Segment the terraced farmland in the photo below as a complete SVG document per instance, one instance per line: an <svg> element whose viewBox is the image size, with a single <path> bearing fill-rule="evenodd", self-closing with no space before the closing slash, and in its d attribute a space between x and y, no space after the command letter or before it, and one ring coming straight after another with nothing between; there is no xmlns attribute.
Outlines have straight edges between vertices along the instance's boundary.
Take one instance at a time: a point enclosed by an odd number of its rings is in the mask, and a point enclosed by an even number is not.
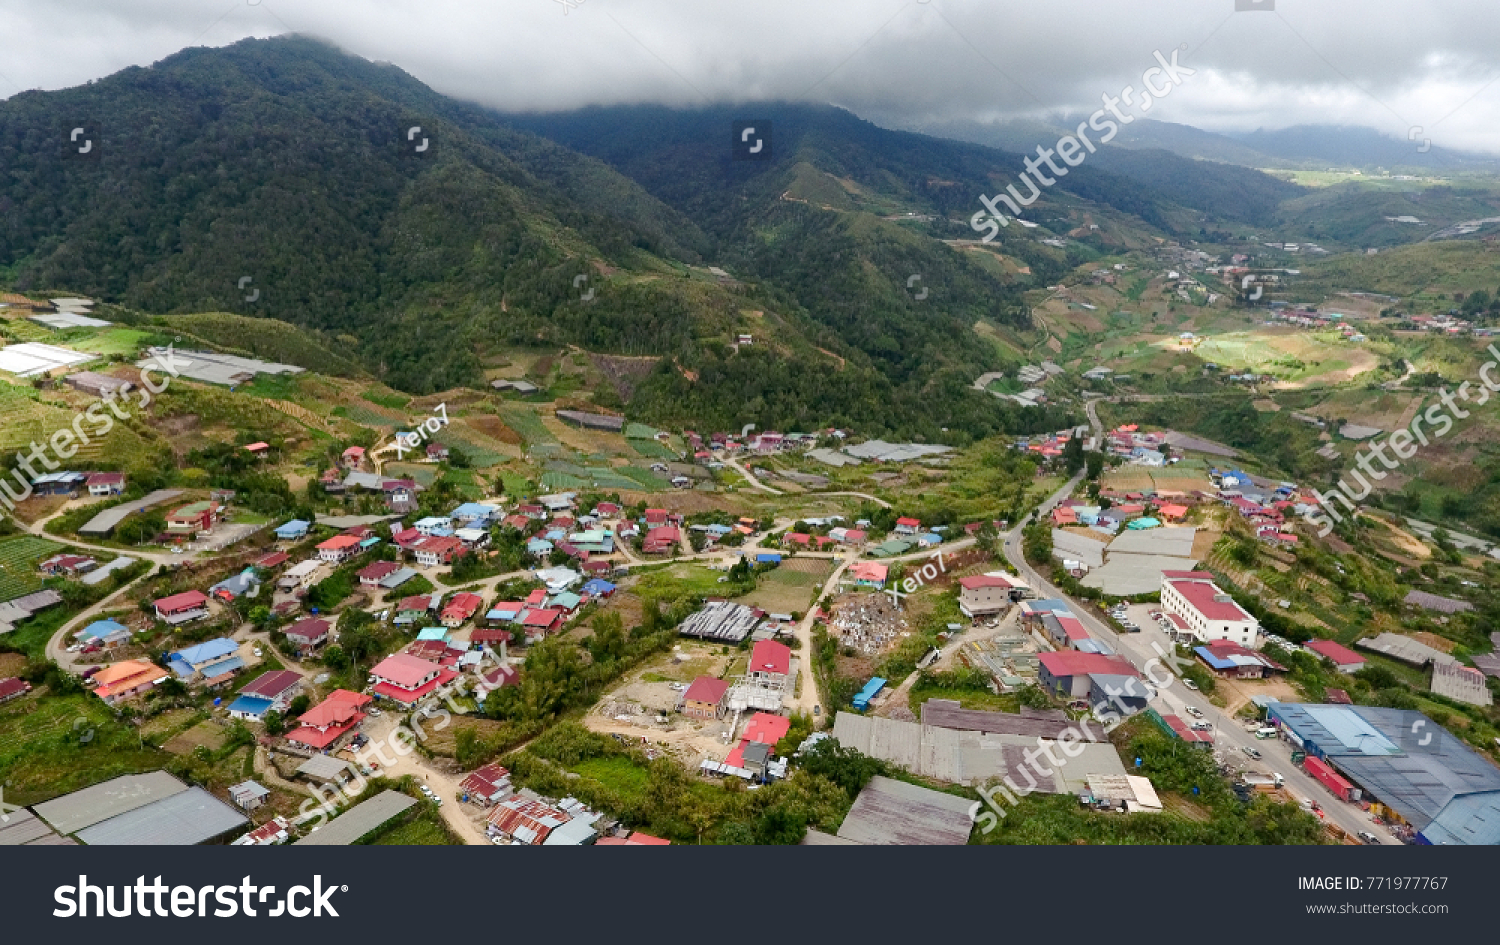
<svg viewBox="0 0 1500 945"><path fill-rule="evenodd" d="M517 408L508 408L500 410L500 415L508 427L520 434L529 448L537 444L553 444L557 442L556 437L549 431L535 412Z"/></svg>
<svg viewBox="0 0 1500 945"><path fill-rule="evenodd" d="M671 483L650 470L645 468L630 466L618 468L614 471L638 483L637 487L647 491L668 491L671 487Z"/></svg>
<svg viewBox="0 0 1500 945"><path fill-rule="evenodd" d="M31 536L23 536L0 541L0 601L7 601L39 589L43 583L34 568L37 562L54 554L64 546L57 543Z"/></svg>
<svg viewBox="0 0 1500 945"><path fill-rule="evenodd" d="M674 461L680 459L680 454L655 440L633 438L628 440L629 445L640 455L647 458Z"/></svg>
<svg viewBox="0 0 1500 945"><path fill-rule="evenodd" d="M404 422L385 410L361 404L346 404L341 408L345 416L356 423L366 426L393 429L400 425Z"/></svg>
<svg viewBox="0 0 1500 945"><path fill-rule="evenodd" d="M556 472L543 473L541 480L542 487L552 492L563 491L579 491L589 487L589 482L581 478L564 473Z"/></svg>

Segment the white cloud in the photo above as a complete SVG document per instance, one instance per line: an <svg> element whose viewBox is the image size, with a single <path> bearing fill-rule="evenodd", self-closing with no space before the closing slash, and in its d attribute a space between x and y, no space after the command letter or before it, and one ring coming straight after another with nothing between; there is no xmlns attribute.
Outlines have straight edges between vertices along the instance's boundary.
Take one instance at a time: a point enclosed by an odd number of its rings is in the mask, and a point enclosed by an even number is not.
<svg viewBox="0 0 1500 945"><path fill-rule="evenodd" d="M225 45L239 39L295 31L326 37L359 56L393 62L441 92L507 109L562 109L586 105L653 101L670 103L777 98L829 101L915 126L933 120L1092 110L1103 92L1116 93L1150 65L1152 51L1188 44L1184 61L1200 71L1152 116L1222 131L1312 123L1364 124L1403 137L1409 125L1422 125L1438 145L1500 151L1500 80L1493 54L1500 31L1490 0L1464 0L1418 5L1408 0L1277 0L1277 11L1233 13L1234 0L1070 0L1065 4L997 4L987 0L759 0L702 0L689 4L644 0L510 0L483 4L464 0L238 0L57 0L43 4L14 1L0 11L0 31L8 40L0 92L72 86L133 65L146 65L189 45Z"/></svg>

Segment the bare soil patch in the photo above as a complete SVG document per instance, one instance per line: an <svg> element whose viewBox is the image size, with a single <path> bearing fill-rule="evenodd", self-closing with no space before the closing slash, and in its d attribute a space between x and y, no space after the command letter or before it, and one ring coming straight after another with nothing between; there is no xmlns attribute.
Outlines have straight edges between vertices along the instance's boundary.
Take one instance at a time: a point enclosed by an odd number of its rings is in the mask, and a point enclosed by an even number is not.
<svg viewBox="0 0 1500 945"><path fill-rule="evenodd" d="M205 721L170 739L163 747L165 751L175 754L188 754L201 745L211 750L216 750L222 746L226 738L224 729L210 721Z"/></svg>

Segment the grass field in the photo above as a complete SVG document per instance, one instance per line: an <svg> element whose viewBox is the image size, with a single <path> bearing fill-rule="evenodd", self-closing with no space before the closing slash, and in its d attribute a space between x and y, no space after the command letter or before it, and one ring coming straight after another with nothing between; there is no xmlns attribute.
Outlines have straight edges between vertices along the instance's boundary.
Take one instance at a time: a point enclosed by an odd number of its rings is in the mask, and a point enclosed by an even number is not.
<svg viewBox="0 0 1500 945"><path fill-rule="evenodd" d="M758 607L772 613L804 612L808 609L815 595L826 580L829 570L827 562L822 559L793 559L762 576L755 591L736 599L736 602ZM788 562L800 565L816 565L815 569L807 570L787 567Z"/></svg>
<svg viewBox="0 0 1500 945"><path fill-rule="evenodd" d="M411 397L401 394L391 393L387 394L370 391L366 391L361 394L362 398L378 406L393 410L400 410L410 403Z"/></svg>
<svg viewBox="0 0 1500 945"><path fill-rule="evenodd" d="M395 845L404 846L427 845L462 845L443 821L435 806L425 802L423 806L429 809L422 810L410 820L395 825L378 833L374 838L368 841L368 845ZM445 799L445 803L457 803L456 799Z"/></svg>
<svg viewBox="0 0 1500 945"><path fill-rule="evenodd" d="M90 694L82 693L65 696L27 697L0 707L0 772L4 773L6 800L11 803L32 804L120 775L159 769L165 765L171 756L143 745L134 730L115 721L112 712L100 700Z"/></svg>
<svg viewBox="0 0 1500 945"><path fill-rule="evenodd" d="M635 764L628 757L616 756L612 757L587 759L575 765L572 769L583 778L597 782L629 800L634 800L644 795L650 775L647 770Z"/></svg>
<svg viewBox="0 0 1500 945"><path fill-rule="evenodd" d="M664 601L679 599L690 596L705 596L723 593L723 586L718 583L723 574L698 564L680 563L658 570L648 571L641 576L638 582L631 590L639 596L652 596Z"/></svg>
<svg viewBox="0 0 1500 945"><path fill-rule="evenodd" d="M1230 332L1205 338L1194 350L1199 358L1233 368L1242 368L1270 374L1287 381L1307 381L1312 380L1337 381L1348 380L1378 367L1379 357L1360 345L1340 340L1337 332L1309 332L1284 329Z"/></svg>
<svg viewBox="0 0 1500 945"><path fill-rule="evenodd" d="M563 491L579 491L589 487L588 481L578 477L563 473L553 472L543 473L540 482L542 487L552 492Z"/></svg>
<svg viewBox="0 0 1500 945"><path fill-rule="evenodd" d="M116 327L102 330L85 337L68 341L69 346L81 351L103 355L135 355L152 333L137 329Z"/></svg>

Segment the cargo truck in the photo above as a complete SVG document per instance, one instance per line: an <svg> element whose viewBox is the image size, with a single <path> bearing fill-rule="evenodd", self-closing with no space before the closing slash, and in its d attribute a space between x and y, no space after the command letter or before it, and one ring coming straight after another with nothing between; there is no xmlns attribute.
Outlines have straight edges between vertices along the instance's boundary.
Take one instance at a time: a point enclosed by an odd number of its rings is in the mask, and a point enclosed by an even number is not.
<svg viewBox="0 0 1500 945"><path fill-rule="evenodd" d="M1304 762L1304 770L1337 797L1345 801L1358 801L1361 792L1338 773L1323 759L1309 756Z"/></svg>

